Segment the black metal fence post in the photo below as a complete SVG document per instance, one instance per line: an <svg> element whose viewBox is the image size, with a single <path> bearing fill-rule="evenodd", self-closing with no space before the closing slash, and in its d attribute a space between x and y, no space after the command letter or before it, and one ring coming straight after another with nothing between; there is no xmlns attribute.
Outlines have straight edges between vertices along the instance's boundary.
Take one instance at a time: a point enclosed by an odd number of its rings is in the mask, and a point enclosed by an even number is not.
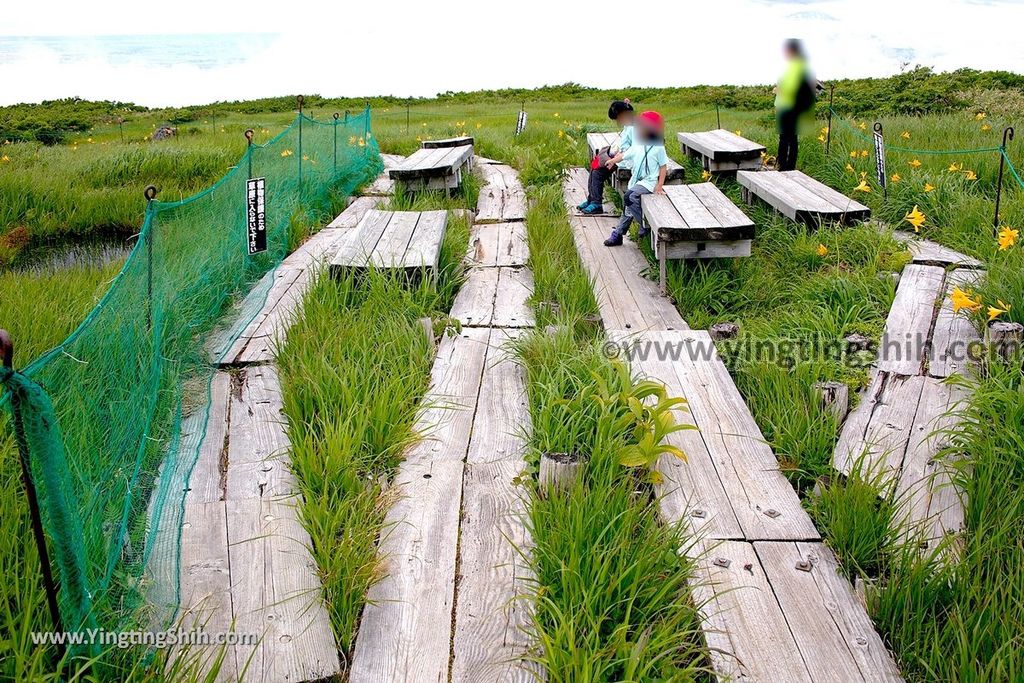
<svg viewBox="0 0 1024 683"><path fill-rule="evenodd" d="M830 152L831 131L832 127L833 106L835 85L830 83L830 91L827 128L826 135L826 155L828 156Z"/></svg>
<svg viewBox="0 0 1024 683"><path fill-rule="evenodd" d="M1007 126L1003 132L1003 138L1002 145L1000 149L1000 163L998 176L993 225L994 234L998 235L999 230L1001 193L1006 159L1006 150L1008 142L1013 140L1015 131L1012 126Z"/></svg>
<svg viewBox="0 0 1024 683"><path fill-rule="evenodd" d="M719 103L716 102L716 114L717 128L720 129L722 128L721 123L720 111L720 107Z"/></svg>
<svg viewBox="0 0 1024 683"><path fill-rule="evenodd" d="M37 494L32 477L29 451L20 404L21 398L16 391L12 391L10 397L16 442L21 462L23 482L28 502L31 522L40 562L40 567L49 609L55 632L62 632L63 628L57 598L57 589L53 576L44 532L42 524ZM13 372L13 342L8 332L0 328L0 355L3 367ZM64 644L58 644L58 650L63 654Z"/></svg>
<svg viewBox="0 0 1024 683"><path fill-rule="evenodd" d="M245 131L244 135L247 141L247 151L246 155L247 159L248 173L247 178L250 179L253 177L252 166L252 149L254 134L254 130L250 128Z"/></svg>
<svg viewBox="0 0 1024 683"><path fill-rule="evenodd" d="M335 112L333 115L334 124L333 135L333 168L336 173L337 167L338 145L337 142L338 135L339 113Z"/></svg>
<svg viewBox="0 0 1024 683"><path fill-rule="evenodd" d="M123 125L124 120L123 117L119 117L118 120L120 136L120 140L122 144L124 144L124 140Z"/></svg>
<svg viewBox="0 0 1024 683"><path fill-rule="evenodd" d="M158 191L154 185L148 185L144 191L144 195L147 201L146 208L147 223L146 230L147 276L147 327L152 332L152 321L153 265L153 252L154 234L156 226L152 214L152 207Z"/></svg>
<svg viewBox="0 0 1024 683"><path fill-rule="evenodd" d="M303 144L303 113L304 95L297 95L297 101L299 118L298 133L298 182L300 197L303 189L302 178L302 164Z"/></svg>
<svg viewBox="0 0 1024 683"><path fill-rule="evenodd" d="M408 134L410 133L411 117L410 104L410 100L407 100L406 105L407 114L407 118L406 133Z"/></svg>

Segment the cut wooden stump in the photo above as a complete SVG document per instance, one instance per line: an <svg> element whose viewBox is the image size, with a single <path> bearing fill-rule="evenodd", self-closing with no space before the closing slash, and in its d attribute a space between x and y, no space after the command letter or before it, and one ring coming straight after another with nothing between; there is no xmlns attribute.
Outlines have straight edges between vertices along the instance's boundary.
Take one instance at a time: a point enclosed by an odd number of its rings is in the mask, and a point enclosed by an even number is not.
<svg viewBox="0 0 1024 683"><path fill-rule="evenodd" d="M986 344L1005 360L1010 360L1021 348L1024 338L1024 325L1014 322L993 321L986 328Z"/></svg>
<svg viewBox="0 0 1024 683"><path fill-rule="evenodd" d="M543 453L540 461L539 478L540 490L544 496L551 490L557 491L569 489L579 474L584 463L584 459L577 453Z"/></svg>

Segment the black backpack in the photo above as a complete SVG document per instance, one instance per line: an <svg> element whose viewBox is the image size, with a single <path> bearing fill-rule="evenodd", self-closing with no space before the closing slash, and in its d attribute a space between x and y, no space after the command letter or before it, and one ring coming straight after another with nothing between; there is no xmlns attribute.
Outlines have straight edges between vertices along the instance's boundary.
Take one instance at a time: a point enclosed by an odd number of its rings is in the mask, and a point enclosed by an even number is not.
<svg viewBox="0 0 1024 683"><path fill-rule="evenodd" d="M811 82L809 75L805 73L797 92L794 105L794 111L798 114L802 114L812 109L816 102L816 96L815 89Z"/></svg>

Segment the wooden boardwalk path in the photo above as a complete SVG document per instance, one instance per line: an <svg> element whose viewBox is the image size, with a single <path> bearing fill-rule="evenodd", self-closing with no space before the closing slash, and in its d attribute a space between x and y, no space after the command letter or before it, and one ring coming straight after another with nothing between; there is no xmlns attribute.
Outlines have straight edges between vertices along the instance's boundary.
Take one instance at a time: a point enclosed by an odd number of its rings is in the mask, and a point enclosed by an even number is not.
<svg viewBox="0 0 1024 683"><path fill-rule="evenodd" d="M949 440L946 431L953 427L970 394L962 387L943 381L950 376L967 373L970 355L981 341L980 333L966 316L954 314L949 294L957 287L967 289L976 285L983 276L980 261L931 242L904 238L913 257L902 273L868 385L859 404L846 419L833 455L833 467L848 475L859 465L865 471L882 473L891 488L886 492L900 502L899 513L906 535L917 537L923 548L932 548L945 536L958 534L963 525L963 504L951 481L951 474L956 463L941 456Z"/></svg>
<svg viewBox="0 0 1024 683"><path fill-rule="evenodd" d="M659 296L655 284L643 276L649 266L637 249L606 249L600 244L615 222L610 218L570 216L579 255L594 284L605 329L638 374L665 383L670 394L687 398L690 411L677 413L677 419L695 424L699 430L675 433L669 440L689 455L685 464L666 455L658 467L665 480L657 489L661 514L666 523L685 525L695 542L681 552L691 553L698 567L693 596L702 611L704 632L719 680L783 681L898 681L899 673L850 584L838 574L837 565L785 477L706 332L689 330L667 298ZM572 208L574 174L566 180L566 196Z"/></svg>
<svg viewBox="0 0 1024 683"><path fill-rule="evenodd" d="M527 494L514 483L526 468L524 456L530 421L523 370L508 353L507 343L534 323L527 301L532 292L522 223L475 225L468 256L469 274L453 305L452 316L465 318L461 333L441 340L416 429L426 437L407 450L392 486L398 501L389 509L379 543L383 578L370 589L361 620L349 680L354 682L407 681L533 681L540 674L522 659L533 644L529 635L530 607L524 596L532 576L524 556L532 545L525 522Z"/></svg>
<svg viewBox="0 0 1024 683"><path fill-rule="evenodd" d="M505 164L481 164L478 168L484 180L484 184L480 191L475 221L479 223L495 223L521 221L525 221L526 205L525 191L515 170Z"/></svg>

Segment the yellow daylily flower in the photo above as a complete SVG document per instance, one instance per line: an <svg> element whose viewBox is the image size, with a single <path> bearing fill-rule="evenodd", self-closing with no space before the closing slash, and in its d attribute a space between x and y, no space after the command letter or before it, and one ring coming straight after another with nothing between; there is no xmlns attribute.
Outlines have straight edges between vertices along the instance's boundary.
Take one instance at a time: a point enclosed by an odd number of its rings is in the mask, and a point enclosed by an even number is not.
<svg viewBox="0 0 1024 683"><path fill-rule="evenodd" d="M706 181L710 180L712 174L707 170L703 170L701 176L702 181Z"/></svg>
<svg viewBox="0 0 1024 683"><path fill-rule="evenodd" d="M9 162L10 160L9 156L5 154L1 157L0 158L0 162Z"/></svg>
<svg viewBox="0 0 1024 683"><path fill-rule="evenodd" d="M929 183L926 182L924 185L924 192L927 193L934 191L935 187Z"/></svg>
<svg viewBox="0 0 1024 683"><path fill-rule="evenodd" d="M816 138L821 142L826 142L827 139L825 134L821 134Z"/></svg>
<svg viewBox="0 0 1024 683"><path fill-rule="evenodd" d="M561 115L557 112L555 112L554 115L555 118L559 118L560 116Z"/></svg>
<svg viewBox="0 0 1024 683"><path fill-rule="evenodd" d="M948 171L953 173L962 171L962 165L954 162L948 167Z"/></svg>
<svg viewBox="0 0 1024 683"><path fill-rule="evenodd" d="M823 244L819 244L817 248L816 252L819 257L825 257L829 252L828 248Z"/></svg>
<svg viewBox="0 0 1024 683"><path fill-rule="evenodd" d="M914 227L915 231L919 233L921 227L926 221L926 216L920 210L916 204L913 208L904 218L905 221L909 223Z"/></svg>
<svg viewBox="0 0 1024 683"><path fill-rule="evenodd" d="M909 140L911 137L911 135L909 131L904 130L901 134L901 138Z"/></svg>
<svg viewBox="0 0 1024 683"><path fill-rule="evenodd" d="M976 120L980 121L986 118L986 113L982 111L983 112L979 112L975 115Z"/></svg>
<svg viewBox="0 0 1024 683"><path fill-rule="evenodd" d="M427 127L427 123L425 122L421 123L422 127Z"/></svg>
<svg viewBox="0 0 1024 683"><path fill-rule="evenodd" d="M871 189L866 180L861 179L860 183L853 190L866 193L870 193Z"/></svg>
<svg viewBox="0 0 1024 683"><path fill-rule="evenodd" d="M956 286L950 295L954 313L964 310L972 313L978 311L982 306L981 296L975 296L974 292L969 288L964 290Z"/></svg>
<svg viewBox="0 0 1024 683"><path fill-rule="evenodd" d="M304 154L303 156L302 154L302 160L305 161L309 161L309 156Z"/></svg>
<svg viewBox="0 0 1024 683"><path fill-rule="evenodd" d="M978 176L976 174L973 170L965 170L964 175L966 180L971 181L977 180Z"/></svg>
<svg viewBox="0 0 1024 683"><path fill-rule="evenodd" d="M821 129L821 134L824 135L828 135L829 131L829 127L827 126L826 126Z"/></svg>
<svg viewBox="0 0 1024 683"><path fill-rule="evenodd" d="M734 133L738 136L742 136L742 131L740 130L735 130Z"/></svg>
<svg viewBox="0 0 1024 683"><path fill-rule="evenodd" d="M1007 226L1003 226L998 233L998 242L1000 251L1005 251L1015 244L1019 236L1019 232L1017 229L1013 229Z"/></svg>
<svg viewBox="0 0 1024 683"><path fill-rule="evenodd" d="M563 130L559 130L556 135L560 138L564 137L565 134Z"/></svg>
<svg viewBox="0 0 1024 683"><path fill-rule="evenodd" d="M349 140L349 144L352 145L356 144L357 138L355 135L350 135Z"/></svg>
<svg viewBox="0 0 1024 683"><path fill-rule="evenodd" d="M987 132L991 130L991 126L987 123L984 123L981 127L981 131L983 132Z"/></svg>
<svg viewBox="0 0 1024 683"><path fill-rule="evenodd" d="M867 158L870 154L871 153L867 150L862 150L859 155L863 158Z"/></svg>
<svg viewBox="0 0 1024 683"><path fill-rule="evenodd" d="M997 300L998 307L988 306L988 320L990 321L994 320L1003 314L1009 312L1012 307L1001 300Z"/></svg>
<svg viewBox="0 0 1024 683"><path fill-rule="evenodd" d="M912 161L908 162L911 167L916 168L914 169L918 168L923 164L917 159L913 159Z"/></svg>
<svg viewBox="0 0 1024 683"><path fill-rule="evenodd" d="M891 182L895 184L900 182L902 178L901 177L899 173L894 173L891 178Z"/></svg>
<svg viewBox="0 0 1024 683"><path fill-rule="evenodd" d="M861 171L860 174L860 178L862 179L866 179L867 177L867 172L865 171Z"/></svg>
<svg viewBox="0 0 1024 683"><path fill-rule="evenodd" d="M358 142L358 146L363 147L366 145L364 138L360 137Z"/></svg>
<svg viewBox="0 0 1024 683"><path fill-rule="evenodd" d="M856 159L858 156L858 152L854 150L850 152L850 157L854 159Z"/></svg>
<svg viewBox="0 0 1024 683"><path fill-rule="evenodd" d="M867 125L866 122L863 121L859 123L858 126L861 130L865 130L867 129Z"/></svg>
<svg viewBox="0 0 1024 683"><path fill-rule="evenodd" d="M291 150L286 149L281 152L280 156L283 157L293 156L293 151Z"/></svg>
<svg viewBox="0 0 1024 683"><path fill-rule="evenodd" d="M482 123L478 122L475 125L476 129L478 129L482 128Z"/></svg>
<svg viewBox="0 0 1024 683"><path fill-rule="evenodd" d="M854 167L849 163L847 163L846 166L846 171L853 173L855 173L856 172Z"/></svg>

